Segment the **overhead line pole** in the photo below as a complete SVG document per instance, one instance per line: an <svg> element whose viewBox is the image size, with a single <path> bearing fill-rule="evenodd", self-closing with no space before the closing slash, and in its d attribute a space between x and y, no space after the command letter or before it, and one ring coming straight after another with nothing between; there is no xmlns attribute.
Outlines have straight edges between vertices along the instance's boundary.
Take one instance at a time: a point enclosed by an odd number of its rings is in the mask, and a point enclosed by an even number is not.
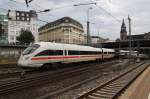
<svg viewBox="0 0 150 99"><path fill-rule="evenodd" d="M89 14L89 10L93 8L91 6L87 11L87 44L90 44L91 43L90 34L90 27ZM87 3L75 4L72 6L78 6L89 5L93 4L91 5L96 5L96 2L90 2L92 3Z"/></svg>
<svg viewBox="0 0 150 99"><path fill-rule="evenodd" d="M89 10L93 8L90 7L87 11L87 44L89 44L90 46L91 42L90 31L90 25L89 14Z"/></svg>
<svg viewBox="0 0 150 99"><path fill-rule="evenodd" d="M131 61L131 19L128 15L129 25L129 58Z"/></svg>

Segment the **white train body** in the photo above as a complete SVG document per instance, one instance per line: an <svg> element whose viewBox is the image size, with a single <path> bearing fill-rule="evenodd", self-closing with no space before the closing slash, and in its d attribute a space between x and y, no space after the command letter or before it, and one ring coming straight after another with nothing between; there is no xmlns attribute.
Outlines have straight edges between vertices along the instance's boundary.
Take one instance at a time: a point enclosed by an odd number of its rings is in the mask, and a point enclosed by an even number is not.
<svg viewBox="0 0 150 99"><path fill-rule="evenodd" d="M137 51L132 51L124 50L120 50L120 56L124 56L124 57L128 58L131 53L131 57L133 58L136 58L138 53Z"/></svg>
<svg viewBox="0 0 150 99"><path fill-rule="evenodd" d="M77 45L71 44L64 44L58 43L44 42L40 42L32 45L25 49L23 53L21 55L18 61L18 65L22 67L37 67L37 68L42 66L46 64L59 63L68 63L77 62L88 61L100 59L106 59L113 58L115 55L115 51L113 49L109 49L101 48L103 49L97 48L86 46Z"/></svg>

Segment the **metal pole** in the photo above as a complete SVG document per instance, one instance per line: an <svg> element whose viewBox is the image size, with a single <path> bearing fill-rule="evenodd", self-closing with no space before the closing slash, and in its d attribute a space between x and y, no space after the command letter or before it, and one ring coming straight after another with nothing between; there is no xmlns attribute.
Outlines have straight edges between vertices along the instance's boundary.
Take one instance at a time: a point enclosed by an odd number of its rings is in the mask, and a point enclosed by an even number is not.
<svg viewBox="0 0 150 99"><path fill-rule="evenodd" d="M90 27L89 14L89 10L93 8L90 8L92 7L88 8L87 13L87 44L91 45L89 44L91 44L90 33Z"/></svg>
<svg viewBox="0 0 150 99"><path fill-rule="evenodd" d="M128 15L129 25L129 58L131 61L131 19Z"/></svg>
<svg viewBox="0 0 150 99"><path fill-rule="evenodd" d="M89 21L87 21L87 44L90 44L90 40L89 27Z"/></svg>
<svg viewBox="0 0 150 99"><path fill-rule="evenodd" d="M119 41L119 63L120 61L120 39Z"/></svg>
<svg viewBox="0 0 150 99"><path fill-rule="evenodd" d="M139 58L140 50L140 42L141 41L137 40L137 47L138 51L137 55Z"/></svg>
<svg viewBox="0 0 150 99"><path fill-rule="evenodd" d="M138 50L137 55L137 62L140 62L140 56L139 58L140 50L140 42L141 41L137 40L137 50L138 48L137 52Z"/></svg>
<svg viewBox="0 0 150 99"><path fill-rule="evenodd" d="M103 61L104 55L103 57L104 53L103 50L103 46L101 42L101 46L102 54L102 63Z"/></svg>

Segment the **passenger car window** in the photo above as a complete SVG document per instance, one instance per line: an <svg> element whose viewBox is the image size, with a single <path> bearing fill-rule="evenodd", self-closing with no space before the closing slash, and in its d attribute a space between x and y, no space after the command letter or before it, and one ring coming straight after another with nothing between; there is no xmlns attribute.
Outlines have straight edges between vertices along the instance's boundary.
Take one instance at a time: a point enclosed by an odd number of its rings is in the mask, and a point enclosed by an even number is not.
<svg viewBox="0 0 150 99"><path fill-rule="evenodd" d="M34 56L50 56L59 55L63 55L63 50L45 50L41 52Z"/></svg>

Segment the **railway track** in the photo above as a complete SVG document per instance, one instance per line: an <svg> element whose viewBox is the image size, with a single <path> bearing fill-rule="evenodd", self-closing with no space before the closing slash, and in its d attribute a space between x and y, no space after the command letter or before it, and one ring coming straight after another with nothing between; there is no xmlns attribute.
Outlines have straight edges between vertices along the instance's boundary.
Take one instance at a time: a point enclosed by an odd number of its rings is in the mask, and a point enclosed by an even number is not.
<svg viewBox="0 0 150 99"><path fill-rule="evenodd" d="M24 70L18 67L14 64L15 65L9 66L11 65L5 65L0 67L0 83L2 79L3 80L7 79L11 78L9 79L16 78L20 78L22 72L25 72L27 76L28 75L33 75L31 74L35 75L34 74L36 75L43 72L49 72L49 71L57 68L50 68L49 70L45 70L31 69L26 69ZM70 65L72 64L69 65L67 66L59 65L62 67L58 68L59 69L62 68L61 69L65 67L72 67ZM73 64L75 66L82 65L84 64L79 64L75 63L77 64ZM110 62L105 62L104 64L112 63L112 59ZM98 62L95 64L100 64Z"/></svg>
<svg viewBox="0 0 150 99"><path fill-rule="evenodd" d="M150 64L150 63L143 63L129 70L114 78L101 85L93 90L89 91L90 92L85 93L82 95L76 98L77 99L117 99L118 97L128 86L129 85L145 70Z"/></svg>
<svg viewBox="0 0 150 99"><path fill-rule="evenodd" d="M14 81L0 85L0 95L4 94L8 94L15 91L26 88L37 86L43 84L41 83L46 83L54 81L56 81L58 77L58 75L56 74L52 76L47 75L46 77L46 75L42 75L38 77L31 78L27 78L16 81ZM79 70L70 71L72 72L63 73L60 75L59 73L59 76L62 76L62 79L66 77L65 75L68 75L73 76L74 71L75 72L79 72L79 73L78 75L82 73L86 72L83 68ZM50 81L48 80L53 79Z"/></svg>
<svg viewBox="0 0 150 99"><path fill-rule="evenodd" d="M10 93L15 92L19 90L31 87L33 87L48 83L53 82L57 82L59 79L59 82L62 78L62 80L66 78L69 78L75 76L79 75L78 76L84 73L89 71L88 67L89 68L91 68L91 65L93 64L88 65L90 66L82 66L84 67L80 66L82 67L79 66L75 67L62 70L59 70L55 72L50 72L40 73L40 74L25 78L19 79L13 81L7 82L0 82L0 95L3 96L1 95L6 95ZM110 62L109 64L114 64L117 62ZM104 68L106 66L104 65L109 65L107 64L103 64Z"/></svg>
<svg viewBox="0 0 150 99"><path fill-rule="evenodd" d="M21 73L24 72L26 76L37 75L44 72L44 73L47 72L48 72L54 69L54 68L47 70L41 69L43 70L37 69L23 69L19 68L16 66L12 67L14 66L8 66L6 65L5 67L1 67L0 69L1 69L0 77L0 81L4 79L4 80L10 78L10 79L15 78L20 78L21 77Z"/></svg>
<svg viewBox="0 0 150 99"><path fill-rule="evenodd" d="M29 74L33 74L42 72L43 71L38 71L34 69L29 69L31 70L27 69L29 70L24 70L20 68L20 69L13 68L15 69L13 69L9 68L5 69L7 68L3 69L5 70L1 69L0 78L0 82L6 79L7 81L7 79L20 78L22 73L25 72L23 73Z"/></svg>
<svg viewBox="0 0 150 99"><path fill-rule="evenodd" d="M28 69L22 70L24 69L19 68L15 65L11 66L10 65L6 65L1 67L0 68L0 83L2 79L3 80L7 79L11 78L9 79L16 78L20 78L22 72L25 72L27 76L28 75L33 75L31 74L35 75L34 74L36 75L40 73L52 71L51 70L57 69L55 68L51 68L48 70L44 70L32 69ZM84 65L82 64L73 64L75 66L80 65ZM61 67L61 69L65 67L66 67L65 65L64 67ZM71 64L68 66L67 67L72 67L70 66ZM110 62L105 62L108 63ZM111 61L110 63L112 63ZM58 69L60 69L59 67Z"/></svg>

